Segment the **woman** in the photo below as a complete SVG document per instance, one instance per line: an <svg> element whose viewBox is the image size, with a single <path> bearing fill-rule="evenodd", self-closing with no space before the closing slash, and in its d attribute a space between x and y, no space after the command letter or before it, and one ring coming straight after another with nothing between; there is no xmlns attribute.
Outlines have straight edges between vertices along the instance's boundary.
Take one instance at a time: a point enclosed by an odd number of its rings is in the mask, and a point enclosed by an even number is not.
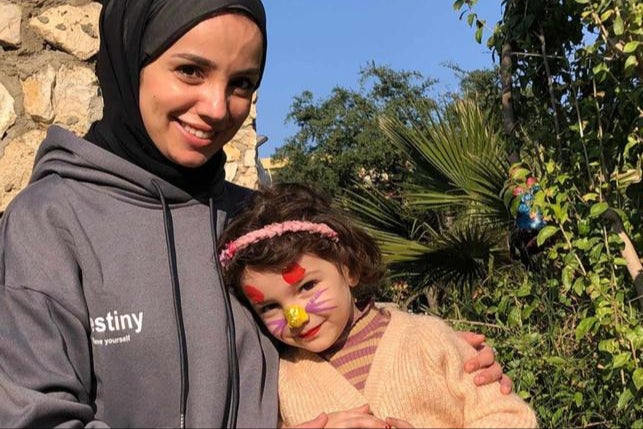
<svg viewBox="0 0 643 429"><path fill-rule="evenodd" d="M232 138L250 111L252 94L261 81L266 57L266 30L264 9L259 0L107 0L101 15L101 42L97 70L104 100L104 114L83 140L58 127L52 126L37 155L30 186L14 199L0 223L0 427L51 426L129 427L134 426L273 427L277 420L277 354L271 341L259 330L250 312L226 294L214 258L218 232L250 191L224 181L224 145ZM488 349L473 364L489 364ZM491 377L498 374L498 365L492 367ZM352 410L369 419L367 412ZM325 423L324 416L313 424Z"/></svg>

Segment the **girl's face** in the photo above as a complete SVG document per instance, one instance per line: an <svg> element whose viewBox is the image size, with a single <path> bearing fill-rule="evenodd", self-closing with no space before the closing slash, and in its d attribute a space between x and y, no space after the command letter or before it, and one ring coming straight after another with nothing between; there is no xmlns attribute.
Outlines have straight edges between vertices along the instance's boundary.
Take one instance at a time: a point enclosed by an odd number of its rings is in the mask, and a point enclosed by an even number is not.
<svg viewBox="0 0 643 429"><path fill-rule="evenodd" d="M262 35L257 25L244 15L227 13L204 20L187 32L154 61L143 68L140 75L139 106L145 127L153 142L163 155L175 163L185 167L199 167L205 163L235 135L250 111L254 89L259 78L262 55Z"/></svg>
<svg viewBox="0 0 643 429"><path fill-rule="evenodd" d="M306 254L293 264L280 273L268 272L261 272L246 268L241 280L243 292L270 332L278 339L288 345L305 349L317 353L324 351L333 345L341 336L356 310L350 289L358 283L350 277L346 268L339 270L336 265L313 255ZM304 310L309 320L299 319L303 324L298 327L292 326L292 319L287 316L288 311Z"/></svg>

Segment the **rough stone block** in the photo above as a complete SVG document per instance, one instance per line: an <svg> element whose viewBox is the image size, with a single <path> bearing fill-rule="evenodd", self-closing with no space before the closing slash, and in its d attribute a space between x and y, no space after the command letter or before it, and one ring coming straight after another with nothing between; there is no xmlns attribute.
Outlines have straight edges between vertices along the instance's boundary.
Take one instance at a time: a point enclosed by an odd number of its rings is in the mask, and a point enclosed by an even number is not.
<svg viewBox="0 0 643 429"><path fill-rule="evenodd" d="M73 55L82 60L86 60L97 54L99 47L99 37L98 24L101 7L99 3L94 2L79 7L68 5L63 5L49 9L29 21L30 25L42 34L43 38L51 44Z"/></svg>
<svg viewBox="0 0 643 429"><path fill-rule="evenodd" d="M0 45L14 47L20 46L21 40L21 35L20 30L22 14L22 10L20 6L3 0L0 0Z"/></svg>

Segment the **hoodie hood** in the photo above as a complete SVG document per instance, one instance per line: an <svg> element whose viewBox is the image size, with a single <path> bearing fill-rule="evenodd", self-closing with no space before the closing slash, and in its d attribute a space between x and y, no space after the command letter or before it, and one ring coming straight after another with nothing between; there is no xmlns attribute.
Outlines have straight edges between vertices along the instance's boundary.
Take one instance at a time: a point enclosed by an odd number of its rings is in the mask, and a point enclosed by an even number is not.
<svg viewBox="0 0 643 429"><path fill-rule="evenodd" d="M51 126L35 157L35 163L30 182L35 182L53 174L87 184L99 186L140 203L159 203L159 189L169 204L178 204L196 200L216 199L223 194L225 183L223 175L217 180L212 182L202 195L195 196L114 154L95 145L58 126ZM225 154L222 158L222 164L225 164ZM219 168L223 171L223 165Z"/></svg>

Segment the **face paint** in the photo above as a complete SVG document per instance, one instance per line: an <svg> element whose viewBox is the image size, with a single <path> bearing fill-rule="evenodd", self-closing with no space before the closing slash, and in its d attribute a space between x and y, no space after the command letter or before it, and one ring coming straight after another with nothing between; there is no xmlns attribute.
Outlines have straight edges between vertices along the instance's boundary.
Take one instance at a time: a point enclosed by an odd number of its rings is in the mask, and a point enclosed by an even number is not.
<svg viewBox="0 0 643 429"><path fill-rule="evenodd" d="M305 273L305 269L295 262L284 269L282 272L283 279L290 285L294 284L300 281L304 277Z"/></svg>
<svg viewBox="0 0 643 429"><path fill-rule="evenodd" d="M284 312L289 327L294 328L299 328L305 324L310 319L304 308L298 305L294 305L285 309Z"/></svg>
<svg viewBox="0 0 643 429"><path fill-rule="evenodd" d="M255 287L250 285L243 286L243 290L245 294L250 301L255 304L259 304L263 302L265 298L262 292Z"/></svg>
<svg viewBox="0 0 643 429"><path fill-rule="evenodd" d="M320 290L314 294L314 296L310 299L305 308L306 312L317 314L326 311L331 310L337 307L336 305L328 306L324 306L327 302L332 300L326 299L319 301L319 299L323 293L327 291L327 288Z"/></svg>
<svg viewBox="0 0 643 429"><path fill-rule="evenodd" d="M278 338L283 338L283 334L284 330L287 325L287 323L285 319L279 319L275 320L266 322L266 325L272 335Z"/></svg>

